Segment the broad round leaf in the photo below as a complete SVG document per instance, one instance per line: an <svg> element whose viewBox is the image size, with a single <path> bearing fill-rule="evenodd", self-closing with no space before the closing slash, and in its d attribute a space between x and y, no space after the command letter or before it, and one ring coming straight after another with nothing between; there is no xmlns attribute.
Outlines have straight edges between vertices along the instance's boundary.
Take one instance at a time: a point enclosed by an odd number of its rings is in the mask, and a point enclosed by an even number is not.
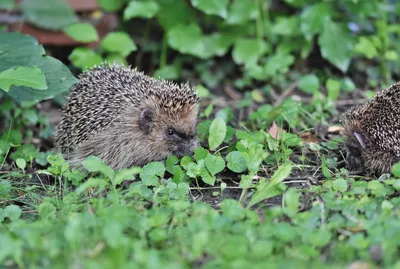
<svg viewBox="0 0 400 269"><path fill-rule="evenodd" d="M73 24L68 26L63 29L64 32L75 40L81 42L92 42L98 40L98 35L96 29L91 24L87 23L76 23L78 24Z"/></svg>
<svg viewBox="0 0 400 269"><path fill-rule="evenodd" d="M315 34L322 32L324 23L329 17L333 15L332 7L330 3L316 3L305 8L300 16L301 20L301 30L306 38L307 40L311 40Z"/></svg>
<svg viewBox="0 0 400 269"><path fill-rule="evenodd" d="M159 10L160 8L156 2L154 1L144 1L146 2L138 1L130 1L127 7L124 11L124 19L126 20L137 17L147 18L151 18L155 16Z"/></svg>
<svg viewBox="0 0 400 269"><path fill-rule="evenodd" d="M202 40L203 36L200 28L195 24L188 25L178 25L172 28L168 32L168 44L174 49L184 54L189 54L197 56L201 56L202 52L204 49Z"/></svg>
<svg viewBox="0 0 400 269"><path fill-rule="evenodd" d="M204 49L202 55L198 56L204 58L208 58L212 57L216 55L221 56L225 55L227 51L232 44L234 40L235 39L231 36L226 34L217 33L213 33L213 34L205 36L204 36L202 41L204 45L202 46L206 49Z"/></svg>
<svg viewBox="0 0 400 269"><path fill-rule="evenodd" d="M18 158L16 161L16 165L19 166L17 167L23 170L26 168L26 161L23 159L22 158Z"/></svg>
<svg viewBox="0 0 400 269"><path fill-rule="evenodd" d="M100 172L110 178L112 178L114 174L113 170L108 166L99 158L95 156L88 156L82 163L84 168L85 168L90 172Z"/></svg>
<svg viewBox="0 0 400 269"><path fill-rule="evenodd" d="M205 159L205 163L206 167L211 174L212 175L214 175L222 171L225 167L225 162L221 156L215 156L209 153Z"/></svg>
<svg viewBox="0 0 400 269"><path fill-rule="evenodd" d="M101 42L101 48L109 52L116 53L118 53L125 57L129 55L132 51L136 51L137 48L135 44L128 34L124 32L115 32L108 34Z"/></svg>
<svg viewBox="0 0 400 269"><path fill-rule="evenodd" d="M226 157L227 163L227 167L232 171L236 173L240 173L246 170L247 168L247 159L238 151L232 151L234 152L230 152Z"/></svg>
<svg viewBox="0 0 400 269"><path fill-rule="evenodd" d="M232 55L233 59L236 64L244 64L248 66L256 64L258 59L266 52L268 48L266 42L255 39L239 38L235 43Z"/></svg>
<svg viewBox="0 0 400 269"><path fill-rule="evenodd" d="M122 7L125 2L125 0L97 0L97 1L101 7L103 9L110 12L117 11Z"/></svg>
<svg viewBox="0 0 400 269"><path fill-rule="evenodd" d="M195 9L191 8L185 1L179 0L162 0L157 2L160 7L161 12L157 13L157 19L162 28L167 32L175 26L180 25L187 25L195 21Z"/></svg>
<svg viewBox="0 0 400 269"><path fill-rule="evenodd" d="M8 69L0 73L0 88L8 92L11 86L11 85L20 86L24 86L29 87L34 89L43 90L47 89L47 86L44 74L40 69L35 66L26 67L20 66L19 67Z"/></svg>
<svg viewBox="0 0 400 269"><path fill-rule="evenodd" d="M140 173L140 177L145 185L150 186L156 186L158 183L158 177L163 177L166 170L164 164L161 162L153 162L146 164L142 169Z"/></svg>
<svg viewBox="0 0 400 269"><path fill-rule="evenodd" d="M191 0L192 5L202 11L206 14L211 15L217 15L223 18L226 18L227 14L227 7L229 0Z"/></svg>
<svg viewBox="0 0 400 269"><path fill-rule="evenodd" d="M70 5L64 0L27 0L22 2L20 6L26 19L33 24L41 28L55 30L60 30L64 27L78 22L78 19L74 11Z"/></svg>
<svg viewBox="0 0 400 269"><path fill-rule="evenodd" d="M322 33L319 37L318 42L321 49L322 56L342 71L346 72L349 66L352 55L353 57L354 40L349 31L339 25L335 23L330 20L325 21L324 29Z"/></svg>
<svg viewBox="0 0 400 269"><path fill-rule="evenodd" d="M210 126L208 139L210 150L214 150L216 148L222 143L226 135L226 125L225 121L221 118L215 118L211 124Z"/></svg>
<svg viewBox="0 0 400 269"><path fill-rule="evenodd" d="M84 47L77 47L79 48L75 48L69 56L70 61L71 61L74 66L83 70L87 70L86 69L99 64L103 61L102 57L92 50L88 48Z"/></svg>
<svg viewBox="0 0 400 269"><path fill-rule="evenodd" d="M400 177L400 162L397 163L392 166L392 174L397 177Z"/></svg>
<svg viewBox="0 0 400 269"><path fill-rule="evenodd" d="M2 212L0 211L0 220L2 216L1 215L3 215L3 217L8 217L10 221L15 221L20 218L22 211L20 207L16 205L8 205L8 206L4 208Z"/></svg>
<svg viewBox="0 0 400 269"><path fill-rule="evenodd" d="M42 46L38 45L37 41L33 37L16 32L11 33L0 33L0 51L2 52L1 59L0 72L18 66L36 66L44 74L48 88L45 90L38 90L23 86L11 86L10 90L7 95L9 95L18 102L36 102L50 98L69 89L72 85L78 81L71 73L69 69L58 60L48 56L43 56L45 52Z"/></svg>
<svg viewBox="0 0 400 269"><path fill-rule="evenodd" d="M292 55L285 53L277 53L267 58L267 60L264 68L265 74L267 77L271 77L277 74L286 72L288 70L289 66L293 64L295 59Z"/></svg>
<svg viewBox="0 0 400 269"><path fill-rule="evenodd" d="M318 91L320 84L318 77L317 77L314 75L308 75L304 76L299 80L298 85L301 90L307 93L314 93Z"/></svg>
<svg viewBox="0 0 400 269"><path fill-rule="evenodd" d="M365 55L368 59L371 59L379 55L377 49L374 44L369 38L365 37L360 37L359 41L358 42L355 46L354 51L355 49L355 52Z"/></svg>
<svg viewBox="0 0 400 269"><path fill-rule="evenodd" d="M251 20L256 19L258 14L257 2L256 1L252 1L234 0L230 6L229 8L228 15L226 22L229 24L243 24L248 21Z"/></svg>

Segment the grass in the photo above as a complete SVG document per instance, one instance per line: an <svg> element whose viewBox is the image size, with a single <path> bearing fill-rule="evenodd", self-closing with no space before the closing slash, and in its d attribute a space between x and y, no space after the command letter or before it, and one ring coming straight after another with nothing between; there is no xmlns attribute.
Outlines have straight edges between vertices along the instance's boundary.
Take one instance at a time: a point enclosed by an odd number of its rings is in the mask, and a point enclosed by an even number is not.
<svg viewBox="0 0 400 269"><path fill-rule="evenodd" d="M393 177L382 182L373 178L362 180L350 175L344 166L340 139L334 127L298 131L305 122L301 119L292 130L279 119L289 112L284 105L276 107L259 106L247 119L237 122L234 116L227 116L215 110L199 124L199 135L203 147L197 149L193 157L178 158L171 156L164 162L153 162L141 168L135 167L120 171L113 171L98 158L90 157L83 164L90 173L86 176L79 171L70 169L65 161L58 155L46 154L48 163L38 164L39 153L25 144L10 146L8 158L26 160L24 168L16 162L3 161L0 185L0 246L0 260L5 268L160 268L232 268L257 267L279 268L283 267L342 268L352 265L368 264L369 268L379 267L396 268L398 252L398 216L400 180ZM296 111L298 117L313 115L313 111L301 104ZM215 122L227 126L222 137L220 127L215 131ZM268 129L258 129L272 121L278 121ZM209 140L213 145L214 151L208 149Z"/></svg>

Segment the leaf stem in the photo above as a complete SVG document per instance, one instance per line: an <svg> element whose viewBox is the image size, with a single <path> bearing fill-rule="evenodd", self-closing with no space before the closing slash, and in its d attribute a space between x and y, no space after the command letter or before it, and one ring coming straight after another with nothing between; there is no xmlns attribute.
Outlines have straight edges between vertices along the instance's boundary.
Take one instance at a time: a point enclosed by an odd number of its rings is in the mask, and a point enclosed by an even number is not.
<svg viewBox="0 0 400 269"><path fill-rule="evenodd" d="M256 21L256 27L257 39L260 41L262 41L264 37L263 24L263 15L262 17L263 12L262 8L262 4L260 0L256 0L256 2L258 9L258 15Z"/></svg>

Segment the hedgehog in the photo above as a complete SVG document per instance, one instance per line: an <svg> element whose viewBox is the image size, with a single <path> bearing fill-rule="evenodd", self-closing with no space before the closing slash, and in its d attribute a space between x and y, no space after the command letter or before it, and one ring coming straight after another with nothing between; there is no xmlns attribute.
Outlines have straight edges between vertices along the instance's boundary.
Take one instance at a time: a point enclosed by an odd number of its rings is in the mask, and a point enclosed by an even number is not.
<svg viewBox="0 0 400 269"><path fill-rule="evenodd" d="M72 166L79 166L87 156L96 156L103 160L109 166L116 170L133 166L142 166L152 161L160 161L165 159L170 155L178 156L191 155L198 144L196 129L199 99L190 83L177 84L166 80L152 78L134 68L116 64L103 63L88 70L79 76L79 82L73 86L66 103L62 109L62 118L56 128L55 137L55 145Z"/></svg>
<svg viewBox="0 0 400 269"><path fill-rule="evenodd" d="M347 153L346 159L346 163L349 170L355 173L371 175L380 175L390 173L393 165L400 161L400 82L397 83L377 93L375 97L366 103L352 107L348 111L344 113L341 119L344 129L342 133Z"/></svg>

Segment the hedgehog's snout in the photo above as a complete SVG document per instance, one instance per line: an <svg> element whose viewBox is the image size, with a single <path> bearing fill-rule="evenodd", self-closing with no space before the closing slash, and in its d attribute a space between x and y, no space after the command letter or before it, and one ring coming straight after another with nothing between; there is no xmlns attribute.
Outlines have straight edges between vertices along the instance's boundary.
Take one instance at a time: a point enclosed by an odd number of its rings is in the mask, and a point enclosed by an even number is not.
<svg viewBox="0 0 400 269"><path fill-rule="evenodd" d="M199 143L196 137L195 137L186 141L182 141L178 146L174 153L175 155L180 156L189 156L193 155L194 151L199 145Z"/></svg>
<svg viewBox="0 0 400 269"><path fill-rule="evenodd" d="M193 154L195 149L198 147L199 147L199 143L197 139L198 138L193 138L191 141L190 146L190 150L191 154Z"/></svg>

